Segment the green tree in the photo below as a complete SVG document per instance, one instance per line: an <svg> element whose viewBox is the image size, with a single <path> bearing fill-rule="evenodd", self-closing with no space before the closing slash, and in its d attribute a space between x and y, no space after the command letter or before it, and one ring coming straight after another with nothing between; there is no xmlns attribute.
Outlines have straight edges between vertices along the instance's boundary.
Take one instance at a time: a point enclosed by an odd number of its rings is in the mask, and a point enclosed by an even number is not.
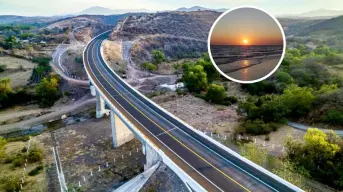
<svg viewBox="0 0 343 192"><path fill-rule="evenodd" d="M288 106L288 107L290 111L290 115L296 117L302 116L308 112L311 108L315 99L315 97L312 92L313 92L313 88L304 87L300 87L294 84L292 84L288 86L280 97L280 101L285 105L283 106Z"/></svg>
<svg viewBox="0 0 343 192"><path fill-rule="evenodd" d="M215 84L211 84L208 88L206 95L206 99L213 102L214 103L220 104L225 98L226 96L225 90L223 86Z"/></svg>
<svg viewBox="0 0 343 192"><path fill-rule="evenodd" d="M36 93L38 97L40 106L43 107L49 107L53 105L55 101L59 98L58 85L58 81L54 78L49 78L51 79L44 78L39 84L36 88Z"/></svg>
<svg viewBox="0 0 343 192"><path fill-rule="evenodd" d="M197 62L196 64L199 65L203 66L205 73L206 71L208 82L210 83L216 80L220 77L220 74L214 66L210 60L206 59L207 57L205 54L204 58L200 58Z"/></svg>
<svg viewBox="0 0 343 192"><path fill-rule="evenodd" d="M199 65L189 65L187 62L183 68L184 72L183 70L182 81L184 82L187 89L192 92L196 92L198 93L201 91L206 90L207 86L207 75L204 71L203 66Z"/></svg>
<svg viewBox="0 0 343 192"><path fill-rule="evenodd" d="M161 63L165 60L165 56L163 52L159 50L153 50L152 53L153 63L157 65Z"/></svg>
<svg viewBox="0 0 343 192"><path fill-rule="evenodd" d="M144 63L142 65L142 69L149 71L155 71L157 69L156 65L153 64L149 62Z"/></svg>

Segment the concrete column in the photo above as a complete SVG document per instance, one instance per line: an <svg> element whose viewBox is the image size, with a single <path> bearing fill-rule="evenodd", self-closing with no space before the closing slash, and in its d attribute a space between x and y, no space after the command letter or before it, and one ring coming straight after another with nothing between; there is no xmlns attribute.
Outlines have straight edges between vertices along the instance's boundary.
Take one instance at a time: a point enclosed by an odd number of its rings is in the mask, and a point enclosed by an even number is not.
<svg viewBox="0 0 343 192"><path fill-rule="evenodd" d="M92 96L96 96L96 91L94 86L92 85L90 85L90 89L91 93Z"/></svg>
<svg viewBox="0 0 343 192"><path fill-rule="evenodd" d="M115 114L113 110L111 110L111 127L112 131L113 147L114 148L118 147L122 145L127 142L131 141L135 136L119 117Z"/></svg>
<svg viewBox="0 0 343 192"><path fill-rule="evenodd" d="M97 91L96 96L96 118L100 118L103 117L106 112L105 108L105 104L104 100Z"/></svg>
<svg viewBox="0 0 343 192"><path fill-rule="evenodd" d="M161 161L161 158L157 152L146 142L144 142L142 146L142 151L146 156L146 162L144 166L144 170L147 170L156 164L160 161Z"/></svg>

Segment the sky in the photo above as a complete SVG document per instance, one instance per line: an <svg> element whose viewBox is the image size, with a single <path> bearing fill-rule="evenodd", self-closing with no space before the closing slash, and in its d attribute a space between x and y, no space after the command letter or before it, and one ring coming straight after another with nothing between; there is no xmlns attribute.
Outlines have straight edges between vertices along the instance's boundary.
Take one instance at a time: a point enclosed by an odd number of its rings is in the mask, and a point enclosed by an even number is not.
<svg viewBox="0 0 343 192"><path fill-rule="evenodd" d="M211 8L230 8L245 5L257 6L275 15L290 14L296 14L310 11L322 8L335 10L338 9L343 9L342 0L265 0L131 0L127 1L117 0L0 0L0 15L9 14L31 16L46 16L70 14L76 13L93 6L100 6L112 9L139 9L144 8L153 11L174 10L181 7L201 6Z"/></svg>
<svg viewBox="0 0 343 192"><path fill-rule="evenodd" d="M282 45L283 41L283 37L280 28L274 20L274 19L264 12L260 10L252 8L241 8L232 11L223 16L216 24L211 35L211 45Z"/></svg>

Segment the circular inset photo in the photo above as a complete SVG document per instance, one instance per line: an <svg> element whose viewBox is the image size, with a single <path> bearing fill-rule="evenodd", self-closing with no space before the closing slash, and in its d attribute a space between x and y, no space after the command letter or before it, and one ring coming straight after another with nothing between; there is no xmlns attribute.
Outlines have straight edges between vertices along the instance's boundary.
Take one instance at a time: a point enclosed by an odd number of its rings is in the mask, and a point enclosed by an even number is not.
<svg viewBox="0 0 343 192"><path fill-rule="evenodd" d="M216 20L211 29L208 40L208 49L210 57L214 65L220 73L230 80L242 83L254 83L265 79L275 72L281 63L285 52L286 45L284 33L280 24L275 17L258 8L250 7L240 7L229 10L224 13Z"/></svg>

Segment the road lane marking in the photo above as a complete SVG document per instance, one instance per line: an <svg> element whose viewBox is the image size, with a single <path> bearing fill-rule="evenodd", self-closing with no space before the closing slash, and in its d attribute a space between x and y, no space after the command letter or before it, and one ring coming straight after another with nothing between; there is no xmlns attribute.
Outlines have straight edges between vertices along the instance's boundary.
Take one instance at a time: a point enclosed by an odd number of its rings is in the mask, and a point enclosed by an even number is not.
<svg viewBox="0 0 343 192"><path fill-rule="evenodd" d="M124 97L123 96L108 80L104 75L103 77L104 79L113 89L115 91L130 105L134 108L136 109L136 111L140 113L144 116L154 124L162 130L177 142L181 145L187 149L199 158L212 167L220 173L242 188L245 190L250 192L250 190L245 187L234 179L213 165L205 159L195 152L172 135L163 128L156 123L156 122L151 119L140 110ZM92 56L93 62L95 62L94 55L94 47L93 45L92 52ZM100 70L96 64L95 66L98 70L100 73Z"/></svg>
<svg viewBox="0 0 343 192"><path fill-rule="evenodd" d="M157 137L162 135L166 133L166 132L170 132L176 129L177 129L177 127L173 127L175 128L170 129L167 131L165 131L155 136Z"/></svg>

